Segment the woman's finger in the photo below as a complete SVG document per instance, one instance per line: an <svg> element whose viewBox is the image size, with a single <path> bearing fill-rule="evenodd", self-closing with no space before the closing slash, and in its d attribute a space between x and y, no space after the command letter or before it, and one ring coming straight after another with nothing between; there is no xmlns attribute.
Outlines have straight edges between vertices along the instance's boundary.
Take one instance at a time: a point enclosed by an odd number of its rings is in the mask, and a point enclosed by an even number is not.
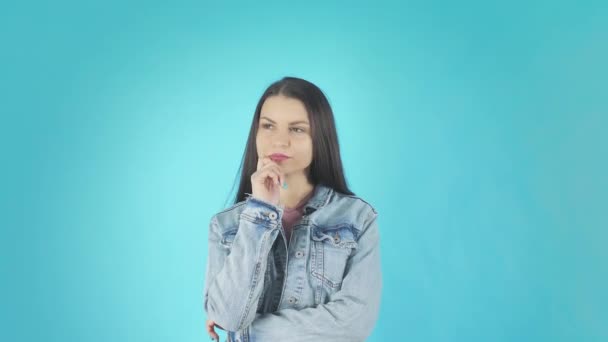
<svg viewBox="0 0 608 342"><path fill-rule="evenodd" d="M265 179L269 177L274 179L276 182L280 182L281 178L281 171L279 167L275 165L267 165L257 172L260 174L257 176L261 177L261 179L265 181Z"/></svg>
<svg viewBox="0 0 608 342"><path fill-rule="evenodd" d="M282 173L283 173L281 168L278 164L273 161L269 161L269 162L265 167L271 168L274 170L275 170L279 177L279 180L282 180Z"/></svg>
<svg viewBox="0 0 608 342"><path fill-rule="evenodd" d="M277 184L278 178L278 176L275 171L271 170L264 170L260 173L259 177L260 181L264 182L265 185L273 184Z"/></svg>
<svg viewBox="0 0 608 342"><path fill-rule="evenodd" d="M269 163L273 161L268 157L263 157L258 159L258 166L257 170L258 170L264 167Z"/></svg>
<svg viewBox="0 0 608 342"><path fill-rule="evenodd" d="M279 184L281 180L281 171L276 166L273 166L269 167L269 176L273 179L274 183L275 184Z"/></svg>
<svg viewBox="0 0 608 342"><path fill-rule="evenodd" d="M208 333L213 339L218 340L219 340L219 335L215 332L214 328L215 324L212 320L207 320L206 325L207 331Z"/></svg>

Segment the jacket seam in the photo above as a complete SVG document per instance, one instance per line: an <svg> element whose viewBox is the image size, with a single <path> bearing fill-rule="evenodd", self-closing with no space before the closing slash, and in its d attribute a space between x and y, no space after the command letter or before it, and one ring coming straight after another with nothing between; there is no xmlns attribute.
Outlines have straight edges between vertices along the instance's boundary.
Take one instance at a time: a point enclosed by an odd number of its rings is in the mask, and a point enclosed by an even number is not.
<svg viewBox="0 0 608 342"><path fill-rule="evenodd" d="M252 276L251 282L248 290L248 294L244 309L238 322L237 327L240 331L242 329L242 325L248 315L249 309L252 303L253 291L259 280L258 280L261 268L261 261L262 257L261 248L266 242L273 230L266 230L264 234L261 245L256 252L258 254L256 260L255 269Z"/></svg>

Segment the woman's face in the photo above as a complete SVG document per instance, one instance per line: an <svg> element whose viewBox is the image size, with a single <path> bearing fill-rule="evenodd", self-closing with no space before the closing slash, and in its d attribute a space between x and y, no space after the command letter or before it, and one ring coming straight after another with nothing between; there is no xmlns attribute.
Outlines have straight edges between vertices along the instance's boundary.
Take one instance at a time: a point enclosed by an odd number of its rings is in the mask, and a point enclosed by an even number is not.
<svg viewBox="0 0 608 342"><path fill-rule="evenodd" d="M301 173L308 175L307 167L312 163L312 144L311 129L306 109L301 101L280 95L268 97L263 104L261 110L256 139L258 158L269 157L275 153L280 153L288 156L289 158L282 161L275 160L285 174L285 176Z"/></svg>

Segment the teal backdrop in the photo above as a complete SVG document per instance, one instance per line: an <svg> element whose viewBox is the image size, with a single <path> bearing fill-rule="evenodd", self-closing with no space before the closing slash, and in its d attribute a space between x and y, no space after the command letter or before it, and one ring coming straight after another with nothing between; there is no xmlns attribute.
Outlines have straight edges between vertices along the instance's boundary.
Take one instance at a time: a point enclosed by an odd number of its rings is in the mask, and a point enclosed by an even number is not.
<svg viewBox="0 0 608 342"><path fill-rule="evenodd" d="M256 103L266 86L285 75L311 80L325 91L334 109L347 179L354 192L374 205L379 213L384 286L380 317L369 341L608 341L608 137L608 4L604 1L527 1L274 2L130 1L48 1L3 3L0 7L0 150L1 270L0 341L207 341L202 300L210 217L229 204Z"/></svg>

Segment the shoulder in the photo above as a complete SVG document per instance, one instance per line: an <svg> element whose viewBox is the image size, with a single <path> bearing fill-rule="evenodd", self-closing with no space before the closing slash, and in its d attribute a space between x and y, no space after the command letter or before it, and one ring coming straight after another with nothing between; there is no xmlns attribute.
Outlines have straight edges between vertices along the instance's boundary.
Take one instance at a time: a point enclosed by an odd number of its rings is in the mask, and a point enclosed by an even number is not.
<svg viewBox="0 0 608 342"><path fill-rule="evenodd" d="M362 233L379 214L373 205L359 196L344 194L333 190L326 203L326 204L311 217L313 225L319 227L329 227L348 226L356 230L358 234Z"/></svg>
<svg viewBox="0 0 608 342"><path fill-rule="evenodd" d="M353 208L350 210L362 211L370 216L377 216L378 213L375 207L368 201L359 196L353 195L344 194L333 190L333 196L329 203L336 204L342 207L348 207Z"/></svg>

